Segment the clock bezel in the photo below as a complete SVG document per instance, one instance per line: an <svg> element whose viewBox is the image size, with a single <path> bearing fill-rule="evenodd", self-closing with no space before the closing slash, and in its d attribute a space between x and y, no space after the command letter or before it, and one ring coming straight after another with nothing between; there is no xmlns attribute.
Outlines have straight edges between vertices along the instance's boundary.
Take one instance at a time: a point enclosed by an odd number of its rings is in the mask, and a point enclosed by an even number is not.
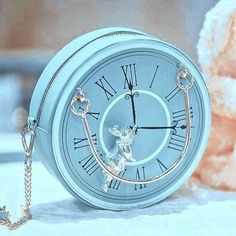
<svg viewBox="0 0 236 236"><path fill-rule="evenodd" d="M80 70L81 78L92 66L97 64L105 56L104 51L109 52L109 55L111 55L122 48L122 50L128 49L135 45L136 48L140 48L142 46L147 47L151 45L158 49L158 45L165 52L172 55L178 59L183 59L185 60L180 60L191 72L196 79L197 77L197 81L205 98L205 102L204 111L206 115L205 118L205 128L202 142L197 155L196 155L193 163L190 168L183 174L178 183L167 191L165 191L162 195L148 201L140 204L143 207L154 203L155 202L159 201L168 196L176 190L192 173L201 158L202 153L205 148L209 132L210 122L210 105L208 93L201 75L198 70L188 57L179 50L171 45L164 42L151 39L149 40L138 39L127 42L121 42L111 46L105 47L80 66ZM65 175L67 171L66 170L62 171L61 168L63 168L59 158L60 152L58 144L54 143L57 141L54 137L58 137L61 135L58 132L60 129L59 119L54 119L53 123L52 132L52 138L53 150L55 161L63 183L65 186L74 196L79 197L93 205L108 209L128 209L132 207L139 207L137 203L126 205L127 206L117 207L117 204L106 204L98 199L91 200L90 195L89 196L85 193L81 193L80 189L75 190L75 186L67 181L68 176L66 177ZM64 93L59 101L58 106L55 113L55 117L60 117L61 113L62 115L64 110L63 102L65 105L65 96L69 97L73 95L78 80L72 79L67 86ZM70 70L71 76L77 68L75 65L75 70ZM106 53L106 58L108 55ZM76 62L76 57L74 59Z"/></svg>

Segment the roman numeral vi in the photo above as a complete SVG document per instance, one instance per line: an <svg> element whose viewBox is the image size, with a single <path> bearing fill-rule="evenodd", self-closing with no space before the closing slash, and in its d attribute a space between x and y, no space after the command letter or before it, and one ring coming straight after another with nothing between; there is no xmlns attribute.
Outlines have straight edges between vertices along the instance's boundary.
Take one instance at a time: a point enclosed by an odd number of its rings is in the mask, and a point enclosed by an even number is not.
<svg viewBox="0 0 236 236"><path fill-rule="evenodd" d="M136 179L139 180L145 180L145 167L141 167L143 168L138 169L140 168L137 168L136 173ZM146 188L146 184L135 184L134 189L135 190Z"/></svg>
<svg viewBox="0 0 236 236"><path fill-rule="evenodd" d="M119 186L120 188L121 181L120 181L116 179L112 179L112 181L110 183L109 188L111 188L115 190L119 190ZM123 177L126 171L126 169L119 174L122 178Z"/></svg>

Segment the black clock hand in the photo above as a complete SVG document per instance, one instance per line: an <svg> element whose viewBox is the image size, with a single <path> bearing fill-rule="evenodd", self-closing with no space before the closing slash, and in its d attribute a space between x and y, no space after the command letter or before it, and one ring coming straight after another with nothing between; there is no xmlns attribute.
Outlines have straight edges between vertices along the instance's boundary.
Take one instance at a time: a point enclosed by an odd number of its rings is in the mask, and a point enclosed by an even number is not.
<svg viewBox="0 0 236 236"><path fill-rule="evenodd" d="M139 93L138 92L134 92L133 94L133 86L132 81L128 82L130 81L126 80L128 84L128 87L130 91L130 93L125 95L125 99L129 100L130 98L131 102L132 112L133 120L133 124L136 124L136 112L135 108L134 97L140 96L139 95Z"/></svg>
<svg viewBox="0 0 236 236"><path fill-rule="evenodd" d="M133 118L133 124L136 124L136 112L135 108L134 99L135 94L134 94L131 92L130 94L126 94L125 97L126 100L131 99L132 114Z"/></svg>
<svg viewBox="0 0 236 236"><path fill-rule="evenodd" d="M137 129L173 129L178 128L185 129L186 127L186 125L182 125L181 127L167 126L162 126L158 127L152 126L146 126L148 127L144 126L146 127L142 126L138 126Z"/></svg>
<svg viewBox="0 0 236 236"><path fill-rule="evenodd" d="M170 126L138 126L137 129L150 129L154 130L167 129L171 129L176 130L176 128L186 129L186 125L183 125L179 127L177 127L178 122L177 121L173 121L172 124L174 125Z"/></svg>

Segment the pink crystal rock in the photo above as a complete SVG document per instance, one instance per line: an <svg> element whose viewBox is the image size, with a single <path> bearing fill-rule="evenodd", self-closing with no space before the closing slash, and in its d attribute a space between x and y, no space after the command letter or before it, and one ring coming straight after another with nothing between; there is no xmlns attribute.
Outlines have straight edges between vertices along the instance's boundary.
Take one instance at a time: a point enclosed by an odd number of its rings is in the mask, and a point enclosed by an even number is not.
<svg viewBox="0 0 236 236"><path fill-rule="evenodd" d="M208 86L211 98L212 112L212 123L211 132L207 148L203 158L195 175L201 182L213 187L220 188L226 190L236 190L236 153L235 149L236 145L236 1L232 0L221 0L206 14L206 18L200 34L200 38L197 46L198 50L199 61Z"/></svg>

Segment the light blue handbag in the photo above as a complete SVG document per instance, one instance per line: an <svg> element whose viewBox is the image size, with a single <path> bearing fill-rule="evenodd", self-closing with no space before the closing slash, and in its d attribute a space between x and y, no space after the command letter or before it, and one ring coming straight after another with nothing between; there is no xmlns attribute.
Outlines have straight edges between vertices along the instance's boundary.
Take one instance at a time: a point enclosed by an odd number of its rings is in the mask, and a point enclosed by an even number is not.
<svg viewBox="0 0 236 236"><path fill-rule="evenodd" d="M129 28L105 28L88 33L74 40L61 49L49 63L43 72L35 88L31 101L29 110L28 125L22 133L22 139L25 152L25 190L26 200L23 216L17 223L11 223L8 211L4 208L0 209L1 224L7 225L10 229L14 229L24 223L30 218L31 193L31 174L32 150L34 146L34 155L39 157L44 165L73 196L95 207L114 210L127 210L135 208L147 207L164 199L178 189L192 174L200 160L206 145L210 126L210 105L208 92L200 72L190 59L179 49L150 35Z"/></svg>

